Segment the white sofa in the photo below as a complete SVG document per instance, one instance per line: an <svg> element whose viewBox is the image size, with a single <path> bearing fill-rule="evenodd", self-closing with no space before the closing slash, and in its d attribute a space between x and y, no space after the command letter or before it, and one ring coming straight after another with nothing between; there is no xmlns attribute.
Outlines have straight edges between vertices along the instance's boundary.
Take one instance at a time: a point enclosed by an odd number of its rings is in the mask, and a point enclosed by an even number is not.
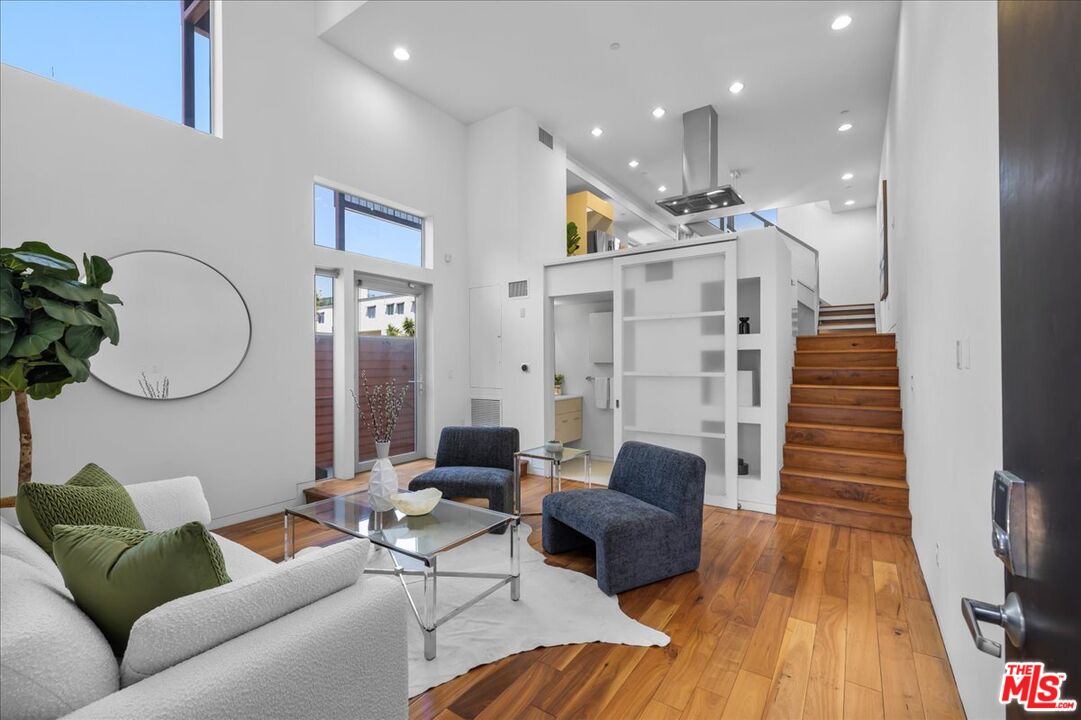
<svg viewBox="0 0 1081 720"><path fill-rule="evenodd" d="M74 604L52 559L13 524L0 518L0 720L49 718L170 719L193 718L350 718L380 720L407 717L407 665L405 604L395 580L374 575L228 640L126 687L120 687L119 665L100 632ZM148 529L163 530L194 520L210 523L210 512L197 478L180 478L126 486ZM217 534L230 578L240 580L274 568L274 563Z"/></svg>

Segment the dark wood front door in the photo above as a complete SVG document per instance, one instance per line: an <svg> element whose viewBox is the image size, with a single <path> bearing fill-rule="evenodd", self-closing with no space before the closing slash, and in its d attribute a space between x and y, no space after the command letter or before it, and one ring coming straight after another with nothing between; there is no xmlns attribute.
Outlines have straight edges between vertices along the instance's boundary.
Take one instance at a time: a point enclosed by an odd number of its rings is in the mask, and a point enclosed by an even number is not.
<svg viewBox="0 0 1081 720"><path fill-rule="evenodd" d="M999 2L999 74L1001 271L1004 467L1026 483L1028 548L1026 578L1005 573L1005 590L1019 595L1027 634L1021 648L1004 641L1007 661L1042 660L1049 670L1068 673L1062 696L1081 700L1081 2ZM1016 702L1006 710L1010 719L1027 716Z"/></svg>

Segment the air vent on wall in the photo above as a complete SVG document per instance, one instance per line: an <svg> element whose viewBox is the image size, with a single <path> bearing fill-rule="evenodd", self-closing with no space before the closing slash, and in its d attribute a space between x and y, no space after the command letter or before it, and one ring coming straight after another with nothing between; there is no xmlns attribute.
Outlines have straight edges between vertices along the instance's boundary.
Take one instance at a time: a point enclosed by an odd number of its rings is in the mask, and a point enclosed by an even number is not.
<svg viewBox="0 0 1081 720"><path fill-rule="evenodd" d="M508 297L512 298L521 297L528 297L528 280L520 280L518 281L513 281L508 283Z"/></svg>
<svg viewBox="0 0 1081 720"><path fill-rule="evenodd" d="M494 399L487 399L471 398L471 425L479 427L497 427L501 425L501 401Z"/></svg>
<svg viewBox="0 0 1081 720"><path fill-rule="evenodd" d="M540 143L551 149L553 148L553 136L547 131L545 129L538 126L538 139Z"/></svg>

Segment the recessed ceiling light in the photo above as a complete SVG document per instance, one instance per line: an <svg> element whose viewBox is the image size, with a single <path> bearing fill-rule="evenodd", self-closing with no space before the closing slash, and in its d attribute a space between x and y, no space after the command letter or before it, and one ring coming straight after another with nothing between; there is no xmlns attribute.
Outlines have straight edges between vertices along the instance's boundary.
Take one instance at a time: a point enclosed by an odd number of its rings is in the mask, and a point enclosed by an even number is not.
<svg viewBox="0 0 1081 720"><path fill-rule="evenodd" d="M629 167L634 168L638 167L639 163L639 161L635 159L633 159L628 162Z"/></svg>
<svg viewBox="0 0 1081 720"><path fill-rule="evenodd" d="M851 199L844 201L844 206L853 206L855 203L855 201Z"/></svg>
<svg viewBox="0 0 1081 720"><path fill-rule="evenodd" d="M603 130L598 126L599 127L595 127L591 130L591 134L595 137L599 137L603 134Z"/></svg>
<svg viewBox="0 0 1081 720"><path fill-rule="evenodd" d="M406 48L402 47L396 47L393 51L394 58L400 61L405 61L409 60L411 56L409 52Z"/></svg>
<svg viewBox="0 0 1081 720"><path fill-rule="evenodd" d="M663 193L667 191L667 187L663 185L662 185L657 188L657 191Z"/></svg>
<svg viewBox="0 0 1081 720"><path fill-rule="evenodd" d="M615 51L619 50L621 48L621 44L618 42L612 42L609 46L609 50Z"/></svg>
<svg viewBox="0 0 1081 720"><path fill-rule="evenodd" d="M854 174L850 172L845 172L840 178L844 181L852 180L854 178Z"/></svg>
<svg viewBox="0 0 1081 720"><path fill-rule="evenodd" d="M852 129L853 125L849 122L845 122L837 128L838 132L846 132Z"/></svg>
<svg viewBox="0 0 1081 720"><path fill-rule="evenodd" d="M661 106L657 106L652 110L652 114L654 118L658 118L658 119L662 117L666 114L666 110Z"/></svg>
<svg viewBox="0 0 1081 720"><path fill-rule="evenodd" d="M848 27L852 23L852 18L848 15L840 15L834 19L831 25L831 30L842 30Z"/></svg>
<svg viewBox="0 0 1081 720"><path fill-rule="evenodd" d="M730 85L729 92L733 94L737 94L741 92L745 87L743 83L738 80Z"/></svg>

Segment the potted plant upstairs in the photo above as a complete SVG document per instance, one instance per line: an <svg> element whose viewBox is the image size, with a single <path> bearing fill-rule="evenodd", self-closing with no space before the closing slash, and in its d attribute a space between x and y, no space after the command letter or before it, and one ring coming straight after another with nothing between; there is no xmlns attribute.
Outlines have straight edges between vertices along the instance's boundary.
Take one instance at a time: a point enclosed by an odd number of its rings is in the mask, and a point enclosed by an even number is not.
<svg viewBox="0 0 1081 720"><path fill-rule="evenodd" d="M371 386L367 383L366 372L361 370L363 402L355 390L351 392L362 421L372 433L376 451L376 460L369 474L369 501L373 509L381 512L389 510L393 507L389 497L399 492L397 475L389 458L391 441L399 414L403 406L408 387L405 383L399 385L392 382Z"/></svg>
<svg viewBox="0 0 1081 720"><path fill-rule="evenodd" d="M104 338L116 345L120 339L116 316L110 305L121 303L119 298L103 291L103 286L111 279L113 271L109 263L100 256L83 256L83 280L75 261L41 242L27 242L16 248L0 248L0 403L14 397L20 442L18 485L32 482L32 438L29 401L56 398L67 384L85 382L89 376L89 359L97 353ZM4 498L3 506L13 505L13 498Z"/></svg>

